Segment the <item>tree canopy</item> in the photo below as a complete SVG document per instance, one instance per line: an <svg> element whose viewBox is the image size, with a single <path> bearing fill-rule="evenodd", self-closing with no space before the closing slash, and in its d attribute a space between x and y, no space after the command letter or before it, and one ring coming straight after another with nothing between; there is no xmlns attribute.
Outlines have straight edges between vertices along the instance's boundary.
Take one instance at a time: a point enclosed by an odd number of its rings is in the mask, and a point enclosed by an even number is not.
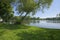
<svg viewBox="0 0 60 40"><path fill-rule="evenodd" d="M18 9L20 13L23 12L34 12L38 10L36 9L40 9L40 10L45 8L49 8L51 4L52 0L19 0L20 4L18 7Z"/></svg>
<svg viewBox="0 0 60 40"><path fill-rule="evenodd" d="M31 13L32 15L36 15L35 14L37 11L39 9L43 11L43 9L45 9L49 8L53 0L19 0L18 3L19 4L17 8L18 8L18 10L22 17L25 12L25 16L20 20L24 20L24 19L27 15Z"/></svg>
<svg viewBox="0 0 60 40"><path fill-rule="evenodd" d="M11 5L12 1L10 0L0 0L0 17L4 20L2 21L6 21L10 19L13 15L12 6Z"/></svg>

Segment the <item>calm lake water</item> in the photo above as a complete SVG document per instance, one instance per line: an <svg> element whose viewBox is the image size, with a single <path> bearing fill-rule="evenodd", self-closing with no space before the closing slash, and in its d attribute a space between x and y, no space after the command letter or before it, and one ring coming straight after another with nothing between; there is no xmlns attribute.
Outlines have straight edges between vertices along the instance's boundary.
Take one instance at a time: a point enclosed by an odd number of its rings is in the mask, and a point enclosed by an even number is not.
<svg viewBox="0 0 60 40"><path fill-rule="evenodd" d="M56 29L60 29L60 20L37 20L30 23L31 26L35 26L43 28L47 28Z"/></svg>

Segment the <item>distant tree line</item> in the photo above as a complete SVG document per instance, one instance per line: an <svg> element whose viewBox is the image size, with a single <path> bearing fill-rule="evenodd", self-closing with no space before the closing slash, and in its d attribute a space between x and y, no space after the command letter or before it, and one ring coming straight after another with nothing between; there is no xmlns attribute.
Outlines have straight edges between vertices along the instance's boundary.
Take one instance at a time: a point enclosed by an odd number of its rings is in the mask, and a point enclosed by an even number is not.
<svg viewBox="0 0 60 40"><path fill-rule="evenodd" d="M60 20L60 17L56 17L54 18L46 18L46 20Z"/></svg>
<svg viewBox="0 0 60 40"><path fill-rule="evenodd" d="M57 17L50 18L46 18L46 20L60 20L60 13L55 16Z"/></svg>

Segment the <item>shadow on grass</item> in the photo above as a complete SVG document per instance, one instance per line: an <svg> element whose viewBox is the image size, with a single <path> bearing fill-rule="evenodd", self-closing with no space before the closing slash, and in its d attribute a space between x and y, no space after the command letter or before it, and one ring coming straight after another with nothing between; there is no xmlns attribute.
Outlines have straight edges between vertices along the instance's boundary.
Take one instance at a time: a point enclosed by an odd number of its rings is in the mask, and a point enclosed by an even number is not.
<svg viewBox="0 0 60 40"><path fill-rule="evenodd" d="M45 33L42 29L42 31L33 31L29 32L25 31L21 33L18 33L17 36L21 38L18 40L60 40L60 31L54 31L56 30L49 31L45 31Z"/></svg>
<svg viewBox="0 0 60 40"><path fill-rule="evenodd" d="M0 37L1 36L4 34L5 30L1 30L3 31L0 30Z"/></svg>
<svg viewBox="0 0 60 40"><path fill-rule="evenodd" d="M42 31L38 31L32 32L34 31L29 32L23 31L25 32L19 33L17 35L18 37L22 37L18 40L51 40L50 36L51 35L46 32Z"/></svg>
<svg viewBox="0 0 60 40"><path fill-rule="evenodd" d="M0 29L8 29L12 30L19 29L25 29L29 28L29 26L23 25L19 25L7 24L0 24Z"/></svg>

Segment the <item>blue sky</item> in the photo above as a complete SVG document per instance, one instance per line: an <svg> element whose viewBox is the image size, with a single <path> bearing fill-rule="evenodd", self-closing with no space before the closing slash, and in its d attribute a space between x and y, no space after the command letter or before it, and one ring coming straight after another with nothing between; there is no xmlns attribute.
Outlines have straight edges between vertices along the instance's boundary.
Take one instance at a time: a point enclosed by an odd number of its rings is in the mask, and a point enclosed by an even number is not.
<svg viewBox="0 0 60 40"><path fill-rule="evenodd" d="M53 0L53 1L49 9L47 10L48 9L44 10L44 13L43 13L40 11L38 11L34 17L46 18L49 17L55 17L56 15L56 14L60 13L60 0ZM18 15L16 13L16 11L14 15Z"/></svg>
<svg viewBox="0 0 60 40"><path fill-rule="evenodd" d="M36 17L46 18L47 17L55 17L56 15L56 14L60 13L60 0L53 0L53 1L49 9L44 11L44 13L43 13L40 11L37 12L35 16L33 17L37 16Z"/></svg>

